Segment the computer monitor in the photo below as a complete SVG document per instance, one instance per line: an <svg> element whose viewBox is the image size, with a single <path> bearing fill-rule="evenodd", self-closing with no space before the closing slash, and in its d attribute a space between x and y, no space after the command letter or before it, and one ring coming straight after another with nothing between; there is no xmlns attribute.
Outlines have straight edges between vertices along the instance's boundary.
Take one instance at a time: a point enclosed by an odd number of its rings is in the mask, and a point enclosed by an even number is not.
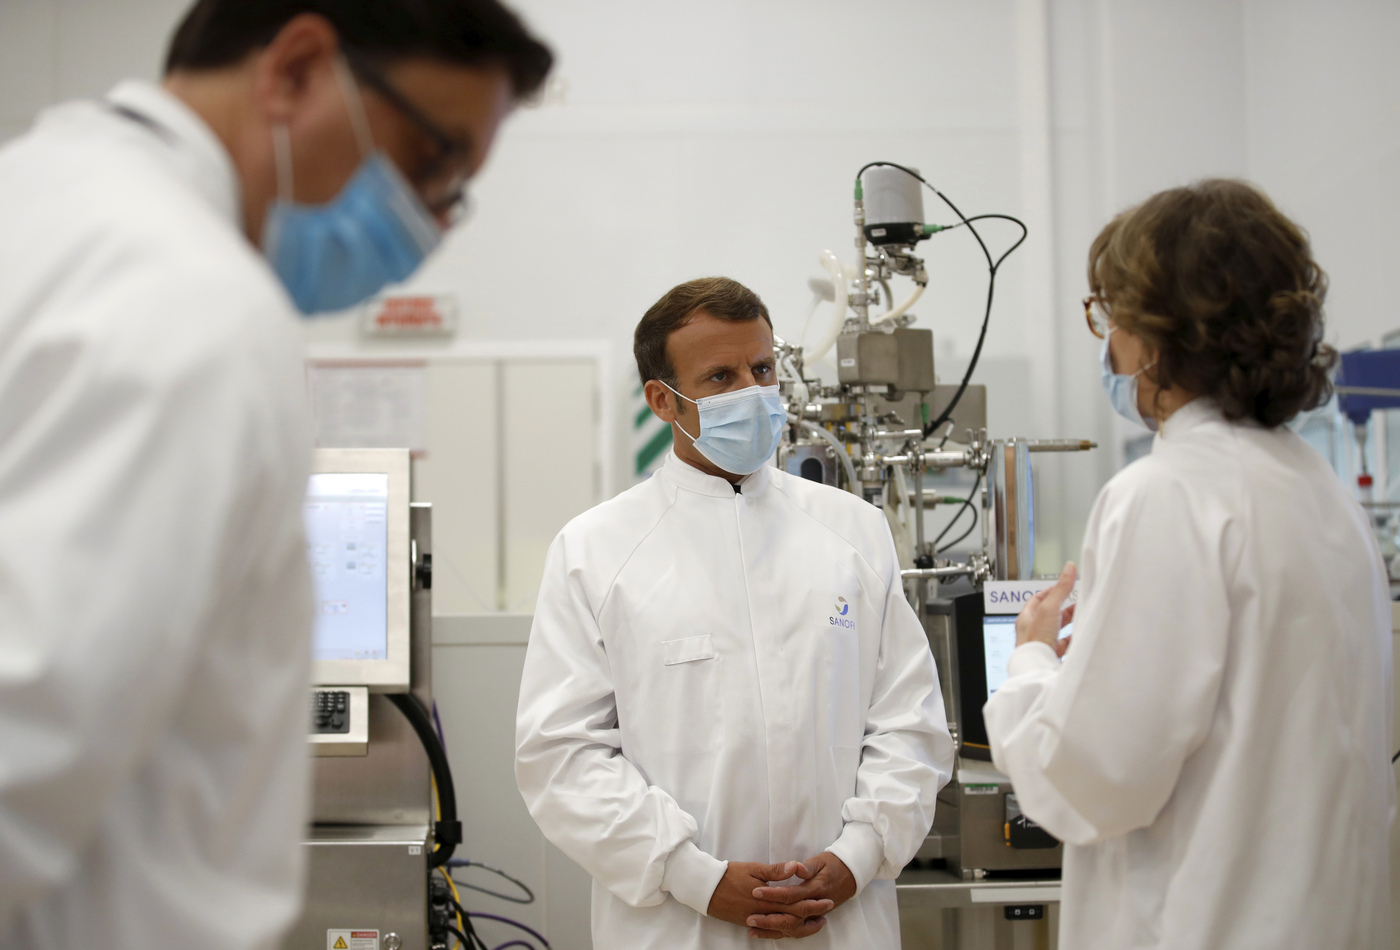
<svg viewBox="0 0 1400 950"><path fill-rule="evenodd" d="M988 615L983 617L982 648L987 698L991 697L1006 678L1009 661L1016 644L1015 615Z"/></svg>
<svg viewBox="0 0 1400 950"><path fill-rule="evenodd" d="M407 449L318 449L304 504L304 520L315 593L315 618L313 640L313 681L316 685L365 686L380 692L405 691L410 684L410 540L409 535L410 463Z"/></svg>
<svg viewBox="0 0 1400 950"><path fill-rule="evenodd" d="M984 596L980 591L952 599L958 656L959 714L963 756L990 761L990 748L981 709L1007 679L1009 660L1016 646L1016 613L987 614ZM1072 634L1072 624L1060 629L1060 639Z"/></svg>

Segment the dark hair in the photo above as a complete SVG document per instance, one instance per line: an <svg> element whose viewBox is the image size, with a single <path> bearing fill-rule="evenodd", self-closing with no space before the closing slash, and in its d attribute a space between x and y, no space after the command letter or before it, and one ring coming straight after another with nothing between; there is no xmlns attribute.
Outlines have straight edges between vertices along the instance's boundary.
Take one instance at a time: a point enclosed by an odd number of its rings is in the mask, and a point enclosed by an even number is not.
<svg viewBox="0 0 1400 950"><path fill-rule="evenodd" d="M1255 187L1243 181L1212 179L1159 193L1113 219L1096 238L1089 254L1088 281L1115 325L1142 339L1156 355L1157 364L1146 372L1161 389L1177 388L1215 400L1228 421L1251 419L1270 429L1328 401L1332 392L1330 374L1337 361L1336 351L1323 342L1327 277L1313 259L1307 235Z"/></svg>
<svg viewBox="0 0 1400 950"><path fill-rule="evenodd" d="M738 322L762 318L772 329L772 322L767 308L755 293L736 281L723 277L708 277L688 281L673 288L648 309L634 331L634 353L641 383L657 378L676 386L675 372L667 350L668 337L676 330L684 326L696 312L703 311L719 319Z"/></svg>
<svg viewBox="0 0 1400 950"><path fill-rule="evenodd" d="M496 0L198 0L177 28L167 54L165 71L217 69L235 64L253 51L267 46L290 20L303 13L319 14L332 24L345 45L380 63L415 57L436 58L456 65L503 68L510 76L517 99L530 96L540 88L553 63L552 52L529 32L515 14Z"/></svg>

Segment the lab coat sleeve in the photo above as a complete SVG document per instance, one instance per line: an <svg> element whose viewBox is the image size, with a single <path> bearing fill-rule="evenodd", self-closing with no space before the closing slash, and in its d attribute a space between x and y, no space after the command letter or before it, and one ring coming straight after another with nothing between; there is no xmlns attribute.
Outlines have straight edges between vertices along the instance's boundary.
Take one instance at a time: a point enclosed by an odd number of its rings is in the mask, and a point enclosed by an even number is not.
<svg viewBox="0 0 1400 950"><path fill-rule="evenodd" d="M558 537L548 553L523 673L517 720L516 777L528 810L547 838L621 900L634 907L657 905L668 893L703 915L727 865L696 847L697 822L666 791L651 785L622 753L611 672L601 633L585 593L580 566L569 563L567 535Z"/></svg>
<svg viewBox="0 0 1400 950"><path fill-rule="evenodd" d="M1012 652L1008 678L985 706L984 715L995 764L1012 778L1022 810L1056 836L1072 844L1087 845L1149 825L1169 799L1187 757L1204 741L1217 701L1226 654L1230 614L1224 574L1230 567L1231 528L1207 529L1181 483L1159 478L1106 488L1090 524L1083 565L1084 579L1071 646L1062 665L1047 644L1024 644Z"/></svg>
<svg viewBox="0 0 1400 950"><path fill-rule="evenodd" d="M306 459L280 459L251 344L231 339L225 348L180 332L178 321L208 319L210 302L197 293L171 304L170 276L128 267L128 277L114 277L106 291L71 301L70 313L92 306L116 324L168 304L179 312L160 354L131 353L129 338L56 333L49 344L19 351L26 364L8 373L14 390L0 392L0 633L0 933L24 909L72 876L110 798L158 744L204 632L230 604L217 604L215 577L249 568L270 531L258 495L280 484L260 463L305 467Z"/></svg>
<svg viewBox="0 0 1400 950"><path fill-rule="evenodd" d="M875 878L894 879L917 852L932 825L937 793L951 778L954 754L934 663L925 634L904 593L897 556L890 541L880 645L873 692L867 715L855 793L842 804L843 834L829 849L849 867L861 890Z"/></svg>

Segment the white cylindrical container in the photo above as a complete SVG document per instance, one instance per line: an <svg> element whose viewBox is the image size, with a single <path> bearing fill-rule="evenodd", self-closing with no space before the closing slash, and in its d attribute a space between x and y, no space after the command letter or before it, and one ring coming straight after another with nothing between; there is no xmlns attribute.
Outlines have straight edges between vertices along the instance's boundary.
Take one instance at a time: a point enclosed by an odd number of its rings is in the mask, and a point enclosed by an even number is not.
<svg viewBox="0 0 1400 950"><path fill-rule="evenodd" d="M918 179L899 168L888 166L873 166L864 172L861 179L865 206L865 235L872 244L912 244L922 236L923 217L922 184Z"/></svg>

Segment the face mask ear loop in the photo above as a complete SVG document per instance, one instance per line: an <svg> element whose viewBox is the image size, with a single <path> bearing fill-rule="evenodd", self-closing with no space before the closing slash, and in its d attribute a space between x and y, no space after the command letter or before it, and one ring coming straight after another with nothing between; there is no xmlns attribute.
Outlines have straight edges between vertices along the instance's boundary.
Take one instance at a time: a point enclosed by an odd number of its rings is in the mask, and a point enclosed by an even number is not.
<svg viewBox="0 0 1400 950"><path fill-rule="evenodd" d="M1158 360L1154 360L1148 364L1147 364L1132 374L1132 378L1137 378L1150 369L1157 365Z"/></svg>
<svg viewBox="0 0 1400 950"><path fill-rule="evenodd" d="M1157 364L1158 360L1154 359L1149 363L1141 367L1136 371L1130 375L1130 378L1136 379ZM1104 338L1106 347L1108 339L1118 328L1110 324L1108 333ZM1110 370L1111 368L1111 357L1110 359Z"/></svg>
<svg viewBox="0 0 1400 950"><path fill-rule="evenodd" d="M376 149L363 101L351 70L343 56L338 56L335 65L335 71L346 107L362 158L368 158Z"/></svg>
<svg viewBox="0 0 1400 950"><path fill-rule="evenodd" d="M293 165L289 131L285 124L279 123L272 126L272 139L278 199L285 203L291 203L293 199Z"/></svg>
<svg viewBox="0 0 1400 950"><path fill-rule="evenodd" d="M659 382L679 398L690 401L698 406L698 402L685 396L677 391L663 380L658 379ZM698 437L690 434L677 420L675 423L676 427L690 439L694 443Z"/></svg>

